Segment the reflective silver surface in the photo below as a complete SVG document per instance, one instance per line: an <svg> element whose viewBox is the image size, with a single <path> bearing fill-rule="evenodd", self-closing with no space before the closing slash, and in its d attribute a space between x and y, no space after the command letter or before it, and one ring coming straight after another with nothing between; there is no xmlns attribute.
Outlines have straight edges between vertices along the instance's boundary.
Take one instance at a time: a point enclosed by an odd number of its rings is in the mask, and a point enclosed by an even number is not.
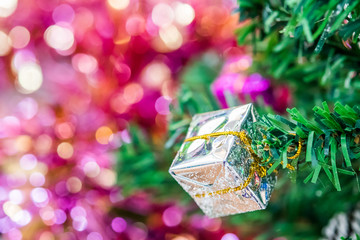
<svg viewBox="0 0 360 240"><path fill-rule="evenodd" d="M250 170L250 166L253 161L247 151L240 142L238 137L231 135L221 135L223 136L212 137L207 140L203 139L199 139L183 143L172 164L169 170L170 173L183 188L187 192L192 196L198 205L207 216L212 217L217 217L258 210L266 208L268 202L276 181L276 176L272 174L261 179L256 172L251 178L251 182L245 189L232 192L226 192L203 197L195 196L201 194L214 192L225 189L238 187L248 178ZM257 121L257 115L251 103L243 106L195 115L190 125L186 138L218 132L235 131L239 132L244 129L251 139L261 138L260 133L251 127L251 123Z"/></svg>

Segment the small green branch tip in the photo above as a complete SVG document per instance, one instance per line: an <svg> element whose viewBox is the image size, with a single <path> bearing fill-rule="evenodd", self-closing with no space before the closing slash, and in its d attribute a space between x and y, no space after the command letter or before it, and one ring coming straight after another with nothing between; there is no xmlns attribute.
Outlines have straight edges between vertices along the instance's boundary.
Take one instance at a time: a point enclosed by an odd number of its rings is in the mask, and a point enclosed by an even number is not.
<svg viewBox="0 0 360 240"><path fill-rule="evenodd" d="M283 168L287 163L293 166L299 171L308 171L309 173L303 182L316 183L320 175L328 176L327 178L337 191L341 191L341 175L348 175L357 177L358 173L354 169L359 169L360 160L360 112L357 106L352 107L336 102L331 112L327 103L323 102L322 107L318 106L313 108L313 117L310 119L305 118L296 108L288 109L291 117L290 121L280 116L275 116L270 114L263 116L259 122L254 123L261 127L265 140L260 142L256 147L264 152L263 157L267 156L266 164L270 164L271 168L268 172L272 172L279 166L281 161ZM289 152L296 152L302 146L300 155L295 159L286 158ZM298 147L296 143L300 144Z"/></svg>

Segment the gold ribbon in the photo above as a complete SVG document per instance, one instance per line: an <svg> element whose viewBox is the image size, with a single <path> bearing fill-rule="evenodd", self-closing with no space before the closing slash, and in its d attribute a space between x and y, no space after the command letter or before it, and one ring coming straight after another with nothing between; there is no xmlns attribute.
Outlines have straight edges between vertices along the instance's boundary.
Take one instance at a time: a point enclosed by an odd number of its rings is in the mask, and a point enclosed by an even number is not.
<svg viewBox="0 0 360 240"><path fill-rule="evenodd" d="M247 178L243 183L236 187L231 187L223 189L208 193L204 193L196 194L195 197L200 198L207 196L221 195L224 194L242 190L246 188L250 183L256 171L261 178L266 177L266 168L260 165L261 159L254 151L251 146L252 139L247 136L245 130L239 132L233 131L218 132L214 133L206 134L185 139L185 142L189 142L194 141L200 139L208 140L212 137L216 137L226 135L232 135L238 137L244 145L245 145L246 149L254 160L251 164L249 174ZM294 156L288 157L288 159L295 159L300 155L301 151L301 141L299 141L299 146L297 151ZM287 168L291 170L295 170L294 167L287 163Z"/></svg>
<svg viewBox="0 0 360 240"><path fill-rule="evenodd" d="M227 131L223 132L218 132L196 136L185 139L184 143L185 142L189 142L200 139L208 140L212 137L214 137L226 135L231 135L239 137L241 140L241 133L243 132L230 131Z"/></svg>

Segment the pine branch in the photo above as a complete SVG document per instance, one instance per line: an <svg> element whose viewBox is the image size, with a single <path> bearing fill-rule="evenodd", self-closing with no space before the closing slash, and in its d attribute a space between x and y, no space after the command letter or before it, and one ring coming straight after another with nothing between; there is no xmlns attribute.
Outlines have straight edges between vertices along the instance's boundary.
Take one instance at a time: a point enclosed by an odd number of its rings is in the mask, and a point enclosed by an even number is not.
<svg viewBox="0 0 360 240"><path fill-rule="evenodd" d="M265 138L257 141L257 152L263 156L267 161L263 165L273 165L269 170L273 170L282 163L284 169L288 163L300 171L307 170L310 166L310 172L305 182L311 181L312 183L316 183L320 174L325 174L337 190L341 190L340 179L342 175L348 175L357 177L357 170L359 170L360 148L360 110L357 106L352 108L347 105L336 103L333 111L330 111L326 102L323 102L322 108L317 106L313 108L315 120L311 121L304 117L296 108L288 109L292 120L290 121L280 116L274 116L269 114L256 123L260 127ZM299 155L295 159L293 155Z"/></svg>
<svg viewBox="0 0 360 240"><path fill-rule="evenodd" d="M351 1L347 0L340 1L336 0L325 1L305 0L278 0L274 1L264 0L249 1L245 0L238 0L239 4L240 20L248 22L245 26L238 29L237 34L239 44L251 45L254 50L254 62L251 71L258 72L267 77L280 82L285 82L292 86L296 96L294 105L301 105L308 114L313 103L325 100L332 103L339 101L343 103L354 105L360 101L359 93L360 89L358 72L360 68L360 49L358 44L360 30L360 0ZM301 103L295 101L301 99Z"/></svg>

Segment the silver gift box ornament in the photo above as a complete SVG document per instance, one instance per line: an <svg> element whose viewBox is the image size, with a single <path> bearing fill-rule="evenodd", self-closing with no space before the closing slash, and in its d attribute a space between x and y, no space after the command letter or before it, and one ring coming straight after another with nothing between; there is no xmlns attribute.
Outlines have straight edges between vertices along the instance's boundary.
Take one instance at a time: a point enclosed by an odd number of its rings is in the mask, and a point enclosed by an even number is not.
<svg viewBox="0 0 360 240"><path fill-rule="evenodd" d="M192 120L186 138L191 141L185 141L178 152L169 170L170 173L183 188L195 201L205 214L210 217L218 217L264 209L267 205L272 191L276 182L276 176L272 174L261 178L259 172L250 170L254 160L248 148L242 144L238 136L224 133L235 132L235 133L244 132L252 139L263 138L257 128L256 130L251 123L257 121L258 116L252 104L243 105L243 106L195 115ZM209 134L215 136L205 139L190 140L196 136L205 136ZM247 187L240 188L245 185Z"/></svg>

